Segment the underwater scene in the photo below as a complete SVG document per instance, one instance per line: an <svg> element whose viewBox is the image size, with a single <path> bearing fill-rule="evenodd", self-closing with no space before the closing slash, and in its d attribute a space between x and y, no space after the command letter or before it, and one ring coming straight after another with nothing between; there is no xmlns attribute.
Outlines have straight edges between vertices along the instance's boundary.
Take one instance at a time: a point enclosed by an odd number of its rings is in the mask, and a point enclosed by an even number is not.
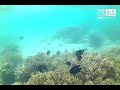
<svg viewBox="0 0 120 90"><path fill-rule="evenodd" d="M120 5L0 5L0 85L120 85Z"/></svg>

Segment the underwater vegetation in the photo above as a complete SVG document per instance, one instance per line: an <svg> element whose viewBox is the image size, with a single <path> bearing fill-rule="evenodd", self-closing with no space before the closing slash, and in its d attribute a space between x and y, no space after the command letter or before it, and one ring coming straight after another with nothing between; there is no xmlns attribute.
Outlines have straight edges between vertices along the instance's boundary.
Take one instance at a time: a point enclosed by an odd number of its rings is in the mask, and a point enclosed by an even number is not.
<svg viewBox="0 0 120 90"><path fill-rule="evenodd" d="M118 45L108 48L105 49L100 52L96 52L84 51L84 49L81 49L71 52L66 51L64 52L57 51L56 54L50 54L51 51L43 52L39 52L35 55L33 56L29 56L23 59L20 53L20 49L18 45L16 44L10 44L10 45L2 50L0 54L0 84L5 85L120 85L120 45ZM79 61L77 55L81 57L81 58ZM23 61L24 59L24 63Z"/></svg>
<svg viewBox="0 0 120 90"><path fill-rule="evenodd" d="M27 8L27 6L23 7L15 6L15 8L11 5L0 5L0 46L0 85L120 85L120 45L118 45L108 48L104 49L100 48L107 44L112 44L116 43L120 44L120 35L119 37L120 31L120 25L114 25L119 23L120 18L116 17L116 20L96 20L96 10L101 7L102 8L115 8L120 11L120 9L115 6L92 6L92 9L86 5L81 6L70 6L71 8L69 9L64 6L60 9L61 5L57 10L57 6L51 8L52 10L49 9L49 6L38 6L32 9L33 5ZM20 44L25 55L30 53L34 53L40 49L47 51L45 52L39 52L33 55L25 57L25 58L21 55L21 51L18 45L15 43L9 44L16 41L20 41L18 43ZM78 48L78 50L72 51L68 50L72 48ZM98 50L98 52L89 51L89 49ZM57 29L63 27L63 29L58 31ZM66 48L65 52L61 51ZM84 48L88 49L86 52ZM52 53L55 49L56 52ZM38 10L37 7L41 7ZM96 31L98 33L92 33ZM54 32L55 36L52 36ZM77 9L76 7L81 7ZM88 24L89 26L85 25Z"/></svg>
<svg viewBox="0 0 120 90"><path fill-rule="evenodd" d="M81 83L81 81L77 78L73 77L75 76L70 75L70 73L63 71L61 71L57 72L59 71L53 72L55 71L48 71L50 72L43 73L39 73L39 72L34 75L32 75L32 76L28 81L26 84L29 85L80 85Z"/></svg>
<svg viewBox="0 0 120 90"><path fill-rule="evenodd" d="M42 53L40 52L34 56L30 56L26 58L26 62L20 67L16 69L15 73L17 77L16 78L19 82L22 81L20 82L25 82L30 78L33 73L39 72L44 73L50 71L65 70L67 70L65 69L69 67L65 64L65 59L60 56L60 55L58 56L57 54L53 56L47 55L47 53Z"/></svg>
<svg viewBox="0 0 120 90"><path fill-rule="evenodd" d="M17 68L16 67L15 76L15 82L10 84L13 85L120 85L120 68L119 70L120 64L120 45L118 45L104 50L101 52L87 52L89 51L84 52L81 56L82 57L80 61L78 60L75 54L78 51L70 52L64 52L59 55L59 56L55 54L56 55L49 55L46 53L40 53L40 52L34 56L30 56L26 58L26 62L22 65Z"/></svg>

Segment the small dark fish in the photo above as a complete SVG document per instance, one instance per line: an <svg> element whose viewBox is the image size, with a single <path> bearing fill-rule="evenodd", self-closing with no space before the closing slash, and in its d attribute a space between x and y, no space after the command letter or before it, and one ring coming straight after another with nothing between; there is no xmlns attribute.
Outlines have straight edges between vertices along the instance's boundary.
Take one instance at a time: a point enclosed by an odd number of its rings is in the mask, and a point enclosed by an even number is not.
<svg viewBox="0 0 120 90"><path fill-rule="evenodd" d="M50 55L50 51L47 51L47 55Z"/></svg>
<svg viewBox="0 0 120 90"><path fill-rule="evenodd" d="M65 50L66 54L68 52L66 48Z"/></svg>
<svg viewBox="0 0 120 90"><path fill-rule="evenodd" d="M23 40L25 38L23 36L19 36L18 39Z"/></svg>
<svg viewBox="0 0 120 90"><path fill-rule="evenodd" d="M72 67L69 71L69 73L74 74L78 73L79 71L80 73L81 67L80 69L80 65L76 65Z"/></svg>
<svg viewBox="0 0 120 90"><path fill-rule="evenodd" d="M57 51L56 55L60 55L60 51Z"/></svg>
<svg viewBox="0 0 120 90"><path fill-rule="evenodd" d="M48 69L46 65L44 64L40 64L42 65L37 66L36 70L42 72L42 73L46 71L48 71Z"/></svg>
<svg viewBox="0 0 120 90"><path fill-rule="evenodd" d="M82 56L81 56L84 52L86 50L81 50L83 49L76 51L76 54L74 55L76 55L78 60L81 60Z"/></svg>
<svg viewBox="0 0 120 90"><path fill-rule="evenodd" d="M71 62L69 61L68 61L64 64L68 64L66 65L71 66Z"/></svg>

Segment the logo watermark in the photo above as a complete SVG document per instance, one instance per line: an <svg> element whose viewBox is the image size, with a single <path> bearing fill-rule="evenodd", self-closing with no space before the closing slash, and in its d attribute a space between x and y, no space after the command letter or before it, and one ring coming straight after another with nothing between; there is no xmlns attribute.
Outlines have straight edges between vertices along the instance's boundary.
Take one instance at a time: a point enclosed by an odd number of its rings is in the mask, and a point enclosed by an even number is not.
<svg viewBox="0 0 120 90"><path fill-rule="evenodd" d="M97 19L102 19L100 20L109 19L114 19L116 16L116 9L97 9Z"/></svg>

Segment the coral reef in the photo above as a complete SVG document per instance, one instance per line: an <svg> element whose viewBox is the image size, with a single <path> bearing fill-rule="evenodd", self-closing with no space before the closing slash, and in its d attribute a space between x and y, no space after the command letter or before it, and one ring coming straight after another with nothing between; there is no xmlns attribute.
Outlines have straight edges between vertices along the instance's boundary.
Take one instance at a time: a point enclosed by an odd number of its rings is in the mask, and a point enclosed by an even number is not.
<svg viewBox="0 0 120 90"><path fill-rule="evenodd" d="M114 66L110 72L110 69L108 74L111 76L111 75L114 76L115 81L118 81L119 83L120 79L120 68L119 70L120 64L120 45L116 45L108 49L106 49L102 52L101 53L102 57L107 57L111 60L109 61L113 61L114 65Z"/></svg>
<svg viewBox="0 0 120 90"><path fill-rule="evenodd" d="M101 52L103 58L104 57L110 57L110 59L115 60L120 60L120 45L117 45L113 46L111 48L105 49Z"/></svg>
<svg viewBox="0 0 120 90"><path fill-rule="evenodd" d="M59 77L58 73L58 71L61 77L65 76L64 75L60 73L66 72L63 74L68 74L68 78L69 76L69 75L76 80L76 78L81 82L78 84L87 85L107 85L114 84L112 85L119 84L120 80L120 76L119 78L120 73L120 69L118 68L120 65L118 62L118 60L114 60L113 58L109 57L109 53L113 53L114 51L114 57L118 55L119 57L119 51L118 49L120 47L115 47L116 49L112 49L112 48L109 50L109 49L106 50L106 54L102 55L101 53L90 52L86 52L80 56L82 57L81 61L78 61L76 56L75 53L76 52L69 53L71 52L62 53L58 56L59 55L52 55L52 56L44 54L45 53L39 53L35 56L32 56L26 59L26 63L24 66L23 72L28 72L26 76L29 75L29 79L28 77L26 81L25 80L26 77L20 78L21 79L17 81L20 82L22 81L19 81L23 79L22 83L25 82L27 82L28 85L33 84L33 85L40 84L49 85L53 84L54 85L58 84L58 83L63 85L65 81L62 82L63 79L61 79L61 81L54 79ZM48 65L46 66L51 68L48 68L48 71L43 73L38 71L35 71L35 67L42 64ZM69 71L72 66L74 66L75 65L80 65L81 69L77 74L70 74ZM66 62L69 61L71 62L71 66L66 65ZM21 77L19 73L17 76L19 76ZM74 83L70 83L71 86ZM24 71L24 70L28 70L29 71ZM54 81L58 81L57 83ZM18 69L21 71L23 70ZM111 51L110 52L111 49L113 50ZM20 74L23 75L23 73ZM53 74L54 78L52 76ZM68 84L67 82L66 84ZM47 77L49 78L46 78Z"/></svg>
<svg viewBox="0 0 120 90"><path fill-rule="evenodd" d="M15 71L15 78L16 82L27 82L30 77L31 77L31 73L33 72L32 69L26 66L20 66L22 67L18 67Z"/></svg>
<svg viewBox="0 0 120 90"><path fill-rule="evenodd" d="M12 84L10 85L26 85L26 83L16 82Z"/></svg>
<svg viewBox="0 0 120 90"><path fill-rule="evenodd" d="M4 56L7 55L8 57L8 54L5 54L0 56L0 61L1 59L2 63L0 63L0 84L22 85L120 85L120 45L118 45L110 48L106 49L101 52L84 52L81 56L81 61L77 60L76 52L75 51L71 52L66 52L60 53L58 56L57 54L53 55L45 53L40 52L38 53L34 56L30 56L26 58L24 63L18 66L14 59L22 60L19 53L15 54L15 51L13 54L15 55L10 55L13 57L9 57L9 60L7 60L8 58ZM74 74L70 73L70 70L75 67L73 66L77 66L81 67L78 69L78 68L74 70L77 70L77 73ZM68 64L67 66L67 62L69 62Z"/></svg>
<svg viewBox="0 0 120 90"><path fill-rule="evenodd" d="M0 68L0 73L1 83L7 85L8 85L15 82L15 74L14 76L15 66L14 68L13 64L9 63L4 63Z"/></svg>
<svg viewBox="0 0 120 90"><path fill-rule="evenodd" d="M4 62L12 63L14 65L18 65L22 63L22 57L20 53L20 49L18 45L14 43L12 44L11 44L4 48L0 53L0 57L4 58ZM3 61L3 60L2 59L2 61Z"/></svg>
<svg viewBox="0 0 120 90"><path fill-rule="evenodd" d="M56 55L50 56L43 53L38 53L38 54L34 56L30 56L26 58L26 62L21 67L17 68L15 72L16 78L17 81L21 82L25 82L30 78L32 73L34 73L38 71L40 72L40 68L41 67L38 66L43 65L41 66L46 65L47 71L53 71L57 70L55 71L63 70L67 70L67 71L69 70L69 66L66 65L64 59L66 57L60 55L59 57ZM65 57L63 58L61 57ZM39 69L37 68L39 67ZM45 71L46 73L46 70Z"/></svg>
<svg viewBox="0 0 120 90"><path fill-rule="evenodd" d="M37 73L34 75L32 75L32 76L27 83L27 85L81 85L81 81L77 78L76 78L68 73L69 72L62 71L58 72L52 71L48 71L50 72L42 73Z"/></svg>
<svg viewBox="0 0 120 90"><path fill-rule="evenodd" d="M111 69L113 66L113 62L111 61L107 58L103 58L97 53L86 53L82 55L84 56L83 57L81 61L81 65L80 63L82 69L80 73L78 73L77 77L78 77L85 83L88 81L92 81L92 82L98 78L99 77L103 78L102 79L106 76L107 72L107 70Z"/></svg>
<svg viewBox="0 0 120 90"><path fill-rule="evenodd" d="M3 84L7 84L7 85L15 82L15 74L14 73L16 69L18 66L19 65L22 63L22 57L19 51L19 47L15 44L10 44L9 46L3 49L0 53L0 62L1 60L0 67L0 75L1 83Z"/></svg>

